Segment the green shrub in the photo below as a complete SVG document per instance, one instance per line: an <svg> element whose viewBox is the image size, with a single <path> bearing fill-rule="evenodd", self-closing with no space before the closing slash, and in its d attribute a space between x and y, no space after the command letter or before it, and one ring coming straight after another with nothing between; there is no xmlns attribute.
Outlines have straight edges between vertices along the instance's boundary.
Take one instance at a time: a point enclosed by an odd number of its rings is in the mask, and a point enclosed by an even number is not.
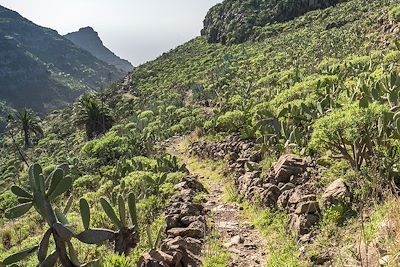
<svg viewBox="0 0 400 267"><path fill-rule="evenodd" d="M103 136L102 138L90 141L85 144L82 149L82 153L89 157L89 158L93 158L97 160L101 164L108 164L114 162L122 156L128 154L129 149L128 145L129 143L127 137L123 137L119 136L116 132L112 131Z"/></svg>
<svg viewBox="0 0 400 267"><path fill-rule="evenodd" d="M396 22L400 22L400 6L397 6L393 8L389 11L389 19L392 21Z"/></svg>
<svg viewBox="0 0 400 267"><path fill-rule="evenodd" d="M103 262L103 267L127 267L134 266L135 264L134 262L130 262L132 261L126 257L122 255L111 255L107 257L106 257Z"/></svg>
<svg viewBox="0 0 400 267"><path fill-rule="evenodd" d="M310 143L310 147L322 152L328 149L340 155L349 162L354 169L359 171L366 157L371 157L374 153L374 146L380 139L378 124L383 115L388 109L385 105L372 104L367 108L361 108L357 105L350 105L343 109L335 110L324 117L317 120L314 125L314 131Z"/></svg>
<svg viewBox="0 0 400 267"><path fill-rule="evenodd" d="M181 124L176 124L172 126L172 128L171 126L169 130L172 135L179 134L179 133L183 133L185 130L185 126Z"/></svg>
<svg viewBox="0 0 400 267"><path fill-rule="evenodd" d="M217 127L223 131L230 132L235 132L239 131L242 126L244 125L245 121L245 115L243 111L235 110L233 111L229 111L225 113L225 114L218 117L217 122Z"/></svg>
<svg viewBox="0 0 400 267"><path fill-rule="evenodd" d="M146 177L151 177L149 178L155 179L156 175L155 173L148 171L136 171L131 173L122 179L121 178L121 182L125 183L125 187L128 189L133 190L136 192L143 189L142 188L144 185L145 187Z"/></svg>
<svg viewBox="0 0 400 267"><path fill-rule="evenodd" d="M148 121L152 118L154 117L154 112L150 110L146 110L148 111L144 111L140 113L139 118L139 119L143 120L147 120Z"/></svg>
<svg viewBox="0 0 400 267"><path fill-rule="evenodd" d="M94 191L98 189L100 185L100 183L101 177L96 175L85 175L75 180L73 184L75 189L86 191L84 190Z"/></svg>
<svg viewBox="0 0 400 267"><path fill-rule="evenodd" d="M391 51L389 52L385 55L383 59L384 63L388 64L389 63L395 63L399 62L400 58L400 51Z"/></svg>
<svg viewBox="0 0 400 267"><path fill-rule="evenodd" d="M4 211L17 203L17 197L10 191L6 191L1 194L0 195L0 210L3 215L4 213ZM0 217L4 217L2 216L0 216Z"/></svg>

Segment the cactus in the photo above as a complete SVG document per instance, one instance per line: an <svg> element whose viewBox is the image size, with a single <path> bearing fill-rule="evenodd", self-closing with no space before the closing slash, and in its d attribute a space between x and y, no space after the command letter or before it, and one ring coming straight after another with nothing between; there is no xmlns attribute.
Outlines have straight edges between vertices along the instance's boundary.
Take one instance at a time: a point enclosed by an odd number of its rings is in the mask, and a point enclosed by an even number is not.
<svg viewBox="0 0 400 267"><path fill-rule="evenodd" d="M84 228L85 230L89 229L90 225L90 210L88 202L87 203L86 199L82 198L80 201L80 212Z"/></svg>
<svg viewBox="0 0 400 267"><path fill-rule="evenodd" d="M176 156L174 156L167 154L169 155L164 155L157 159L157 164L153 169L154 172L173 172L177 171L182 172L186 172L188 171L185 164L179 164Z"/></svg>
<svg viewBox="0 0 400 267"><path fill-rule="evenodd" d="M114 251L119 254L123 254L128 255L131 249L135 247L139 241L139 229L137 223L136 203L135 198L133 193L130 193L128 197L128 206L130 217L131 217L132 227L128 227L126 217L126 210L125 201L122 195L118 196L119 218L115 211L107 199L103 198L100 199L101 206L109 218L112 222L119 230L115 234L114 238L115 242Z"/></svg>
<svg viewBox="0 0 400 267"><path fill-rule="evenodd" d="M29 167L29 190L23 188L18 186L14 186L10 189L18 198L20 204L7 210L5 214L7 219L14 219L22 216L33 208L46 220L48 227L38 245L21 251L6 258L0 263L0 267L11 266L27 257L36 251L40 267L55 266L58 260L64 266L68 267L83 266L78 260L77 255L71 241L74 238L85 244L98 244L107 241L114 242L114 252L127 255L131 249L135 248L138 242L138 233L136 209L136 201L133 193L129 194L128 199L128 204L129 212L133 226L129 228L126 219L125 201L122 195L118 196L119 218L110 204L106 199L102 198L100 201L103 208L107 215L117 227L119 231L114 231L106 229L90 229L90 210L88 202L82 198L79 202L79 208L85 230L77 235L71 228L66 216L73 203L73 197L69 197L63 210L53 206L52 203L55 199L64 194L72 188L73 181L71 177L65 177L63 169L57 167L45 180L42 173L42 169L40 165L35 163ZM49 254L48 251L51 237L53 239L57 249Z"/></svg>

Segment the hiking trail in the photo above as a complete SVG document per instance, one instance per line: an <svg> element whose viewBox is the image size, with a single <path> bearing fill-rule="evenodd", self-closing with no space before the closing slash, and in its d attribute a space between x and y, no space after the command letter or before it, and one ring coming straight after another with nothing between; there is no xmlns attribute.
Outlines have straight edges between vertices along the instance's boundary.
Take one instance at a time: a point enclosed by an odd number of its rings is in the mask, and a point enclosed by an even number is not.
<svg viewBox="0 0 400 267"><path fill-rule="evenodd" d="M228 192L228 183L222 179L222 175L215 170L204 165L195 169L191 168L191 161L202 161L196 158L193 158L185 152L179 149L181 145L184 141L184 137L179 137L171 140L166 148L166 152L173 155L178 156L187 164L187 167L191 173L199 176L199 181L204 184L208 191L206 198L205 208L210 211L211 225L209 225L209 233L216 232L220 242L224 247L230 256L229 267L258 267L265 266L267 259L266 250L266 243L259 231L245 218L243 208L237 203L225 201L224 197ZM221 179L210 178L210 173L221 178Z"/></svg>

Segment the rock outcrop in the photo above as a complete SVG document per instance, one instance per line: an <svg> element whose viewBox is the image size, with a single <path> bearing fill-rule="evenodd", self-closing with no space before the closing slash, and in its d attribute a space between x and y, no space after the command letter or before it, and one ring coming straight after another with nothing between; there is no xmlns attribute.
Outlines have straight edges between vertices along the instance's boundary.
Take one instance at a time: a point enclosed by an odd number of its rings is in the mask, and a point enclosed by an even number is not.
<svg viewBox="0 0 400 267"><path fill-rule="evenodd" d="M302 15L310 11L336 5L345 0L300 0L294 1L248 0L226 0L211 9L204 20L204 25L201 34L207 38L208 42L225 44L242 43L250 39L254 33L254 28L274 23L287 21Z"/></svg>

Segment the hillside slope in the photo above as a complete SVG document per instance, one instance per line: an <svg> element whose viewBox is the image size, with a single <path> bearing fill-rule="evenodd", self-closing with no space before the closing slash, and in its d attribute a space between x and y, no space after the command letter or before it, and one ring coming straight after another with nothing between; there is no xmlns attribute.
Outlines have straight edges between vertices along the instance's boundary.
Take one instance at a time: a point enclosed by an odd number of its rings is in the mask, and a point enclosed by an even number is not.
<svg viewBox="0 0 400 267"><path fill-rule="evenodd" d="M185 228L166 233L158 230L178 225L173 214L181 210L175 202L187 197L178 194L187 186L179 182L187 171L180 160L169 155L169 151L183 151L189 168L212 182L212 192L223 201L233 202L235 215L240 210L265 243L261 248L247 240L240 246L258 250L266 247L266 267L287 266L399 266L400 242L399 192L400 182L399 162L400 158L400 6L398 0L350 0L324 9L311 11L289 21L256 27L246 42L228 45L210 42L204 37L198 37L133 70L121 83L115 84L100 95L94 103L106 107L114 126L93 140L86 140L86 127L71 127L81 115L82 100L70 108L49 115L43 123L45 135L35 147L23 150L29 163L40 162L46 175L51 173L56 165L69 162L68 178L74 182L71 189L53 201L57 207L64 207L71 194L75 199L86 198L91 206L92 227L118 229L118 219L106 217L99 200L102 196L108 198L115 211L124 211L117 195L132 192L137 196L140 243L127 257L115 256L109 246L89 247L78 242L74 243L80 260L85 262L101 257L105 266L123 265L135 266L142 254L150 250L151 237L187 233ZM32 208L19 220L7 220L0 215L0 261L23 248L37 244L46 230L44 219ZM1 140L0 185L4 190L0 195L0 212L16 205L18 201L8 188L15 183L30 191L27 166L21 161L15 146L23 146L23 136L17 134L16 141L6 137ZM204 266L228 266L235 255L244 258L249 255L221 243L231 239L220 235L216 226L205 239ZM88 218L81 217L80 203L74 200L67 218L76 232L86 228ZM186 190L197 201L198 207L210 196ZM27 266L37 266L37 257L31 256L22 262ZM218 212L225 206L219 202L206 204ZM171 213L165 218L164 211Z"/></svg>
<svg viewBox="0 0 400 267"><path fill-rule="evenodd" d="M69 33L63 36L73 42L76 45L81 48L86 50L99 59L120 69L126 72L133 70L133 65L129 61L122 59L114 54L113 52L103 45L103 43L99 36L97 32L95 32L93 28L89 27L85 27L80 29L76 32Z"/></svg>
<svg viewBox="0 0 400 267"><path fill-rule="evenodd" d="M120 79L124 74L124 72L99 60L86 51L79 48L53 30L41 27L22 17L16 12L0 6L0 99L7 102L11 106L18 109L29 106L42 114L50 110L64 106L86 91L99 89L110 84L109 77L113 81Z"/></svg>
<svg viewBox="0 0 400 267"><path fill-rule="evenodd" d="M253 33L256 27L262 27L269 24L288 21L292 19L300 16L312 10L321 9L336 5L345 0L316 0L312 1L306 0L290 0L286 1L276 0L253 0L249 1L229 0L215 6L208 12L204 22L204 27L201 34L211 43L219 42L224 44L241 43L248 40Z"/></svg>

